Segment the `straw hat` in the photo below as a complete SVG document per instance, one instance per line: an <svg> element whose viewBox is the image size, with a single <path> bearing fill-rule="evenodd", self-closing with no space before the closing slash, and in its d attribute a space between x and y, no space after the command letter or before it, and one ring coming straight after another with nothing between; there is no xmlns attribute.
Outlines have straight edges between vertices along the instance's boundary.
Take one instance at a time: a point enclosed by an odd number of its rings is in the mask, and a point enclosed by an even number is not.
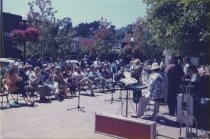
<svg viewBox="0 0 210 139"><path fill-rule="evenodd" d="M149 69L151 70L160 69L160 67L158 63L153 63L151 68Z"/></svg>

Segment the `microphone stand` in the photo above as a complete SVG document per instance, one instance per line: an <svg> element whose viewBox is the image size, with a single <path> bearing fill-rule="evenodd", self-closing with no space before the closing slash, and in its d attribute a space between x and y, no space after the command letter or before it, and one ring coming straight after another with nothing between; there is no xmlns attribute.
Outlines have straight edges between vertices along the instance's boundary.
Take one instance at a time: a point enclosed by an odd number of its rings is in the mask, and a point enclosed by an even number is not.
<svg viewBox="0 0 210 139"><path fill-rule="evenodd" d="M78 92L78 98L77 107L69 109L66 110L70 111L68 110L78 109L78 111L80 111L85 112L84 108L86 107L81 107L80 104L80 84L77 84ZM75 83L75 80L74 81Z"/></svg>

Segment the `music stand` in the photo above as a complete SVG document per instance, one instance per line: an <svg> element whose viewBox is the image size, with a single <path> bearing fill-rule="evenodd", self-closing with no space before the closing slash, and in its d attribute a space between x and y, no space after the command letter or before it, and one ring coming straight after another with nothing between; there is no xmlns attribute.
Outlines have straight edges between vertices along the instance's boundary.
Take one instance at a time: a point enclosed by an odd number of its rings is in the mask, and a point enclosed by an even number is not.
<svg viewBox="0 0 210 139"><path fill-rule="evenodd" d="M121 109L121 113L123 116L123 106L125 102L125 117L128 117L128 112L129 102L130 104L134 111L135 111L135 110L132 104L129 96L130 94L130 90L127 89L126 92L126 96L127 97L123 98L122 97L121 106L118 111L117 114Z"/></svg>
<svg viewBox="0 0 210 139"><path fill-rule="evenodd" d="M113 102L114 101L119 101L117 102L121 101L117 99L114 99L114 94L117 89L115 85L111 82L109 82L109 91L111 91L111 99L107 100L104 101L110 101L111 105Z"/></svg>
<svg viewBox="0 0 210 139"><path fill-rule="evenodd" d="M85 107L81 107L80 104L80 85L76 85L78 86L78 100L77 107L69 109L66 110L70 111L68 110L78 109L78 111L86 112L84 110Z"/></svg>
<svg viewBox="0 0 210 139"><path fill-rule="evenodd" d="M110 92L111 90L111 99L105 100L106 101L110 101L111 105L113 102L114 101L118 101L119 102L121 100L114 99L113 93L114 94L115 93L115 89L114 88L109 90Z"/></svg>

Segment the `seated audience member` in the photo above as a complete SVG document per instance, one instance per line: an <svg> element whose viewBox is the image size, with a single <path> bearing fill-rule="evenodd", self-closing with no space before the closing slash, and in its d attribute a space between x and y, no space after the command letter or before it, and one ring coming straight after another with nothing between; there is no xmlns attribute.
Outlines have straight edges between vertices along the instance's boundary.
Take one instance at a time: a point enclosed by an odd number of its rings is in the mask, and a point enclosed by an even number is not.
<svg viewBox="0 0 210 139"><path fill-rule="evenodd" d="M100 58L96 58L96 59L91 66L91 67L96 68L101 68L102 64L100 60L98 59Z"/></svg>
<svg viewBox="0 0 210 139"><path fill-rule="evenodd" d="M9 93L16 94L22 94L22 96L26 98L28 102L32 103L30 104L33 105L34 105L34 103L30 98L28 94L27 95L26 91L24 87L24 84L20 83L17 73L17 69L13 67L13 68L10 69L5 75L5 86L4 86Z"/></svg>
<svg viewBox="0 0 210 139"><path fill-rule="evenodd" d="M115 75L117 72L117 65L116 61L113 61L110 65L110 70L113 75Z"/></svg>
<svg viewBox="0 0 210 139"><path fill-rule="evenodd" d="M70 93L72 94L70 95L76 95L76 86L75 82L72 77L72 73L73 74L70 70L69 73L67 75L67 81Z"/></svg>
<svg viewBox="0 0 210 139"><path fill-rule="evenodd" d="M26 74L29 78L29 75L33 72L32 68L33 70L33 66L32 65L28 65L26 70Z"/></svg>
<svg viewBox="0 0 210 139"><path fill-rule="evenodd" d="M24 70L24 67L23 66L19 66L18 68L18 72L19 80L23 82L25 85L28 84L29 77L27 76Z"/></svg>
<svg viewBox="0 0 210 139"><path fill-rule="evenodd" d="M43 82L47 82L49 79L51 75L51 73L50 68L45 68L43 72L42 79Z"/></svg>
<svg viewBox="0 0 210 139"><path fill-rule="evenodd" d="M29 88L38 92L39 92L40 96L40 101L38 102L49 102L49 100L44 96L49 95L50 95L50 94L49 90L45 89L47 88L43 86L42 83L42 76L40 72L40 69L37 65L35 68L34 66L34 70L29 76Z"/></svg>
<svg viewBox="0 0 210 139"><path fill-rule="evenodd" d="M104 64L103 69L102 67L101 72L104 78L107 79L111 78L112 76L112 75L109 69L107 64Z"/></svg>
<svg viewBox="0 0 210 139"><path fill-rule="evenodd" d="M87 77L93 81L95 81L93 80L97 77L95 73L89 68L88 67L85 74L86 76Z"/></svg>
<svg viewBox="0 0 210 139"><path fill-rule="evenodd" d="M93 68L93 73L96 79L97 78L98 79L103 78L103 76L101 72L101 69L99 68Z"/></svg>
<svg viewBox="0 0 210 139"><path fill-rule="evenodd" d="M62 74L63 74L64 79L67 79L68 77L68 75L70 71L70 67L66 66L64 66Z"/></svg>
<svg viewBox="0 0 210 139"><path fill-rule="evenodd" d="M102 85L103 87L104 83L104 78L100 70L100 68L94 68L90 71L87 70L86 76L90 79L92 80L94 85L98 86Z"/></svg>
<svg viewBox="0 0 210 139"><path fill-rule="evenodd" d="M58 85L62 92L65 98L66 97L69 96L67 94L67 90L68 84L66 80L65 80L61 71L61 67L57 67L55 68L54 81L59 83L58 84Z"/></svg>
<svg viewBox="0 0 210 139"><path fill-rule="evenodd" d="M98 68L94 68L93 70L94 80L94 84L100 88L105 89L103 88L108 88L108 82L107 82L109 78L107 78L111 75L109 74L107 69L105 69L105 67L102 69Z"/></svg>
<svg viewBox="0 0 210 139"><path fill-rule="evenodd" d="M91 91L91 95L94 96L93 89L92 85L93 87L93 81L92 81L87 77L85 75L81 70L79 67L75 67L75 71L73 72L72 77L76 84L80 86L87 86L90 91Z"/></svg>
<svg viewBox="0 0 210 139"><path fill-rule="evenodd" d="M121 80L119 79L125 78L124 71L124 67L121 67L117 74L116 74L114 78L115 82L117 82Z"/></svg>
<svg viewBox="0 0 210 139"><path fill-rule="evenodd" d="M43 72L42 79L44 85L49 88L50 91L52 91L57 87L53 86L55 85L52 79L53 77L51 76L53 76L51 72L50 68L46 68Z"/></svg>

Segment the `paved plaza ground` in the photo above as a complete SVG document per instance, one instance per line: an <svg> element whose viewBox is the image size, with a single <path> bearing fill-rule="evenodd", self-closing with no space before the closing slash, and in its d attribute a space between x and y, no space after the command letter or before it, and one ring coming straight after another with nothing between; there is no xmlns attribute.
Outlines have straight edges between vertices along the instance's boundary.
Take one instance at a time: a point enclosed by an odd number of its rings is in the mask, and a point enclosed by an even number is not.
<svg viewBox="0 0 210 139"><path fill-rule="evenodd" d="M113 138L113 137L96 133L94 132L95 122L95 113L109 113L119 115L125 115L125 105L121 106L121 101L113 101L113 103L110 103L111 95L109 92L105 93L95 93L95 97L89 96L85 92L81 92L81 106L85 106L84 111L79 111L76 109L70 109L77 107L77 97L71 97L61 102L52 99L51 103L36 103L36 106L34 107L23 105L19 108L14 108L4 109L0 111L0 129L0 139L95 139L109 139ZM170 138L175 139L179 138L179 133L180 129L175 116L170 116L166 114L167 108L164 104L160 108L160 113L156 124L158 136L155 138L164 139ZM135 112L135 104L133 101L129 101L128 118L131 118L131 114ZM210 132L204 130L198 129L198 135L201 138L209 138L205 135ZM148 118L152 111L147 111L142 119L153 120ZM119 100L119 90L114 95L115 99ZM182 135L185 136L185 127L182 130ZM195 133L195 129L193 127L193 133ZM126 95L124 92L122 94ZM137 118L140 120L142 118Z"/></svg>

